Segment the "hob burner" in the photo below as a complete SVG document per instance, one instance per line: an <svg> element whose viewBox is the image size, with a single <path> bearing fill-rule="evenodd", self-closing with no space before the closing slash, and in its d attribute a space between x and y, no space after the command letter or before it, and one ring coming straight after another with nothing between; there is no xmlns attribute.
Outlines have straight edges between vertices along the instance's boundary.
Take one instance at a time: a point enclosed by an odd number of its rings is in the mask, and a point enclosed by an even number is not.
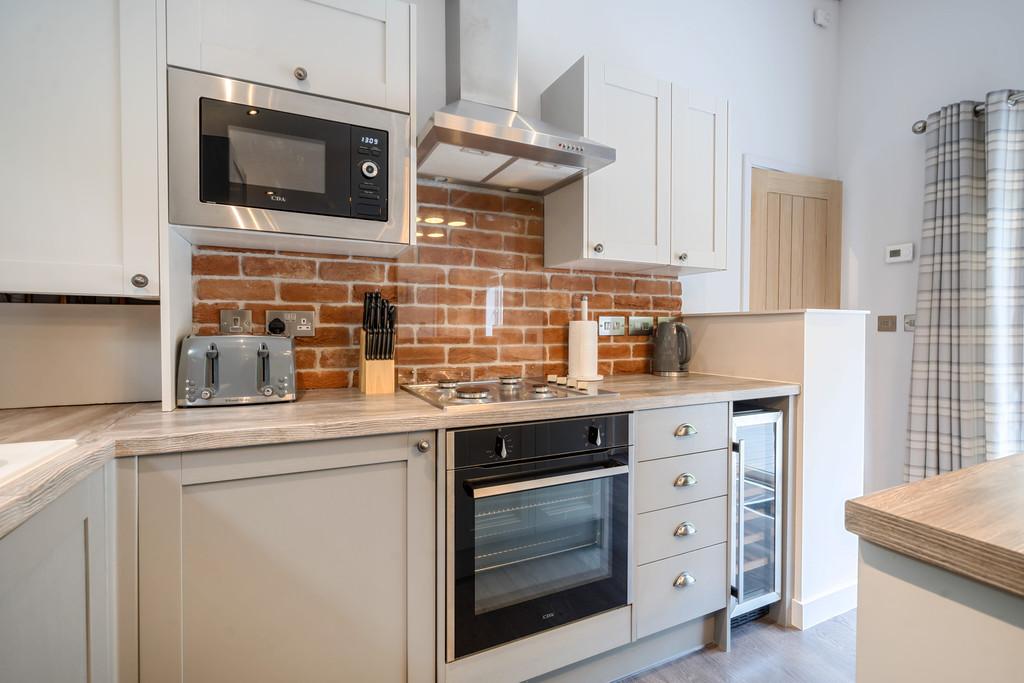
<svg viewBox="0 0 1024 683"><path fill-rule="evenodd" d="M490 396L490 392L486 389L468 388L461 388L456 390L456 396L461 399L486 399Z"/></svg>
<svg viewBox="0 0 1024 683"><path fill-rule="evenodd" d="M447 379L438 379L437 384L438 388L443 389L452 389L456 388L457 384L457 380Z"/></svg>
<svg viewBox="0 0 1024 683"><path fill-rule="evenodd" d="M499 378L499 382L503 385L510 386L514 386L520 384L523 379L519 376L503 376Z"/></svg>
<svg viewBox="0 0 1024 683"><path fill-rule="evenodd" d="M541 395L546 395L551 393L551 388L546 385L535 385L533 388L533 393Z"/></svg>

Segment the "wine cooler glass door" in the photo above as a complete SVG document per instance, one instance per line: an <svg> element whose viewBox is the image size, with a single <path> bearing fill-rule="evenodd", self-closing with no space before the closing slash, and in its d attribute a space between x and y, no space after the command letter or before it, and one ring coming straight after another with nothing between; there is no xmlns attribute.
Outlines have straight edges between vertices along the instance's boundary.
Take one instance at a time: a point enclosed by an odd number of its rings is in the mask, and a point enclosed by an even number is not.
<svg viewBox="0 0 1024 683"><path fill-rule="evenodd" d="M781 473L781 413L761 411L736 415L734 419L734 469L736 476L734 485L736 550L733 571L733 591L738 603L734 616L771 603L779 599L781 572L779 553Z"/></svg>

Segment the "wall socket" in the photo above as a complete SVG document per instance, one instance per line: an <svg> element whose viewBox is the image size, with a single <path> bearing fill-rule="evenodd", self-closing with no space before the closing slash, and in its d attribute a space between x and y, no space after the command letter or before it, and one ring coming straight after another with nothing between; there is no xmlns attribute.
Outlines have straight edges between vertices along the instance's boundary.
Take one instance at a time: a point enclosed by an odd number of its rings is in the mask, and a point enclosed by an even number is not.
<svg viewBox="0 0 1024 683"><path fill-rule="evenodd" d="M916 331L916 314L904 314L903 318L904 322L904 331L911 332Z"/></svg>
<svg viewBox="0 0 1024 683"><path fill-rule="evenodd" d="M626 334L626 320L625 316L599 316L598 321L598 332L599 336L618 336Z"/></svg>
<svg viewBox="0 0 1024 683"><path fill-rule="evenodd" d="M315 335L315 312L307 310L298 311L268 310L266 314L266 330L268 335L275 336L300 337L309 337Z"/></svg>
<svg viewBox="0 0 1024 683"><path fill-rule="evenodd" d="M220 317L220 333L228 335L237 334L252 334L252 311L247 309L223 309L219 311Z"/></svg>
<svg viewBox="0 0 1024 683"><path fill-rule="evenodd" d="M897 315L878 315L877 330L881 332L895 332L897 328Z"/></svg>
<svg viewBox="0 0 1024 683"><path fill-rule="evenodd" d="M628 334L632 336L645 335L650 335L653 333L654 319L652 316L630 316L628 323Z"/></svg>

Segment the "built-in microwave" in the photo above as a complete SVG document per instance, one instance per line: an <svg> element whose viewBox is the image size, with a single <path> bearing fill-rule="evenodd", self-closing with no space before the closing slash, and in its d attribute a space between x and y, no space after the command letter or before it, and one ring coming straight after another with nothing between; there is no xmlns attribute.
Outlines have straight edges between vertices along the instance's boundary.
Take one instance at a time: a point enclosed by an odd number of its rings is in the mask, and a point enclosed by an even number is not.
<svg viewBox="0 0 1024 683"><path fill-rule="evenodd" d="M249 83L172 67L168 71L168 101L169 221L175 225L267 231L311 236L407 243L410 224L408 213L410 129L409 115L304 93Z"/></svg>

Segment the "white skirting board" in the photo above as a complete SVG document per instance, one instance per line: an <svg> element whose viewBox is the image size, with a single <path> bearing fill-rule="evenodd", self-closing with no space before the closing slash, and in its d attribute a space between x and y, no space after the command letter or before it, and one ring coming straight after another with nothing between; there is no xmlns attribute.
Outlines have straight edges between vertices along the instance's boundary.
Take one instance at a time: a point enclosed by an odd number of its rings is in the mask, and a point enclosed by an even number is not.
<svg viewBox="0 0 1024 683"><path fill-rule="evenodd" d="M791 604L791 620L794 627L802 630L807 629L832 618L856 608L857 604L857 583L854 582L824 594L816 595L802 600L792 599Z"/></svg>
<svg viewBox="0 0 1024 683"><path fill-rule="evenodd" d="M157 305L46 304L4 303L0 305L0 336L3 340L0 363L6 389L0 397L0 409L45 406L151 401L160 399L160 311Z"/></svg>

